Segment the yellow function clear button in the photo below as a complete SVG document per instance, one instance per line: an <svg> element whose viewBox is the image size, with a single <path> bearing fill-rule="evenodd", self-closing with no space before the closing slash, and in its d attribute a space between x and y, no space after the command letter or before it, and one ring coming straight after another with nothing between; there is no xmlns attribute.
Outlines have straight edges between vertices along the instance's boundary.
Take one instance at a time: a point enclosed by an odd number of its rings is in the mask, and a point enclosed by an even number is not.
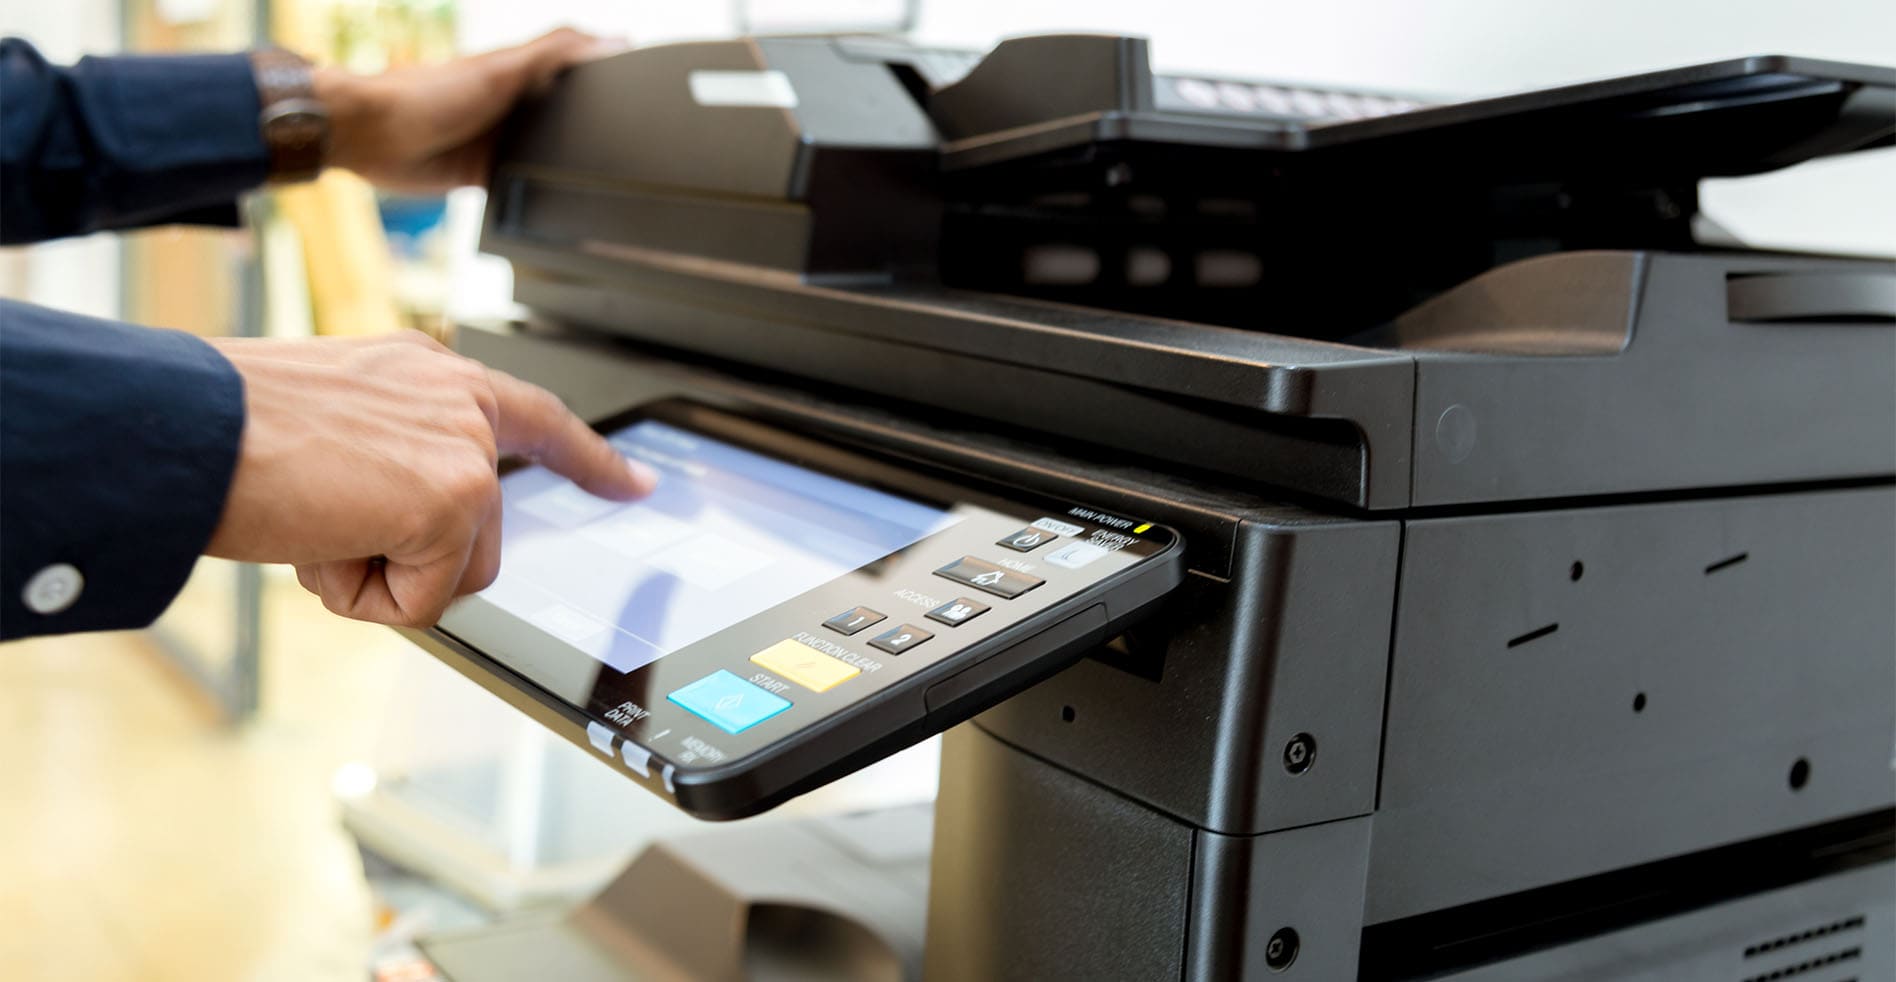
<svg viewBox="0 0 1896 982"><path fill-rule="evenodd" d="M784 640L752 655L749 660L795 683L816 692L824 692L861 673L859 669L794 640Z"/></svg>

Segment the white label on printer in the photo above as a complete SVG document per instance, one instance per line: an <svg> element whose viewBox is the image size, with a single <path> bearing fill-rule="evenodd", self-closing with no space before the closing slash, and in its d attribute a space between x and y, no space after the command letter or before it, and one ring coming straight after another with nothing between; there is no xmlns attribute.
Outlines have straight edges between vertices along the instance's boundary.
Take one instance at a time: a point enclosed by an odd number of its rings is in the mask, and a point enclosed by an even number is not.
<svg viewBox="0 0 1896 982"><path fill-rule="evenodd" d="M688 80L691 93L696 103L706 106L761 107L794 108L798 103L792 84L783 72L774 70L750 71L694 70L689 73Z"/></svg>
<svg viewBox="0 0 1896 982"><path fill-rule="evenodd" d="M1084 532L1084 527L1049 517L1042 517L1032 523L1032 527L1063 536L1076 536Z"/></svg>

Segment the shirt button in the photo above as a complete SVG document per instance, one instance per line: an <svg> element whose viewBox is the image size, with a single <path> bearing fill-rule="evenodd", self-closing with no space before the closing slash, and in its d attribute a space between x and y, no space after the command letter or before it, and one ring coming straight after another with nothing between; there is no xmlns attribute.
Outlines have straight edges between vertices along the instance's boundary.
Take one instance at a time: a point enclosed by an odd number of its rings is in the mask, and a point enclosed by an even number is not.
<svg viewBox="0 0 1896 982"><path fill-rule="evenodd" d="M33 612L44 615L57 614L71 607L78 599L84 587L84 578L78 569L67 563L58 563L42 568L28 580L23 593L23 599L26 607Z"/></svg>

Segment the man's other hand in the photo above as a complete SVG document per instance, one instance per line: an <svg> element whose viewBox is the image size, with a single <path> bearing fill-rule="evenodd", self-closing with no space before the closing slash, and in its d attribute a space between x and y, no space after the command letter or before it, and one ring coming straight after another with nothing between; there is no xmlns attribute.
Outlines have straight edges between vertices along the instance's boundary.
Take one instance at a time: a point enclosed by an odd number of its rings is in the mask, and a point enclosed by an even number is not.
<svg viewBox="0 0 1896 982"><path fill-rule="evenodd" d="M433 66L400 69L376 76L359 76L337 69L318 69L314 89L331 117L332 134L329 163L353 171L373 183L397 191L428 193L486 181L493 151L495 128L520 97L545 88L562 71L575 64L624 48L623 42L606 41L571 29L560 29L526 44Z"/></svg>
<svg viewBox="0 0 1896 982"><path fill-rule="evenodd" d="M243 375L247 413L240 454L221 520L205 552L236 560L295 564L299 581L334 612L362 620L409 626L432 626L453 598L482 589L495 578L500 564L501 503L496 468L499 455L527 456L600 496L623 501L648 494L658 479L653 470L623 457L549 392L461 357L419 333L383 337L297 341L222 338L213 342Z"/></svg>

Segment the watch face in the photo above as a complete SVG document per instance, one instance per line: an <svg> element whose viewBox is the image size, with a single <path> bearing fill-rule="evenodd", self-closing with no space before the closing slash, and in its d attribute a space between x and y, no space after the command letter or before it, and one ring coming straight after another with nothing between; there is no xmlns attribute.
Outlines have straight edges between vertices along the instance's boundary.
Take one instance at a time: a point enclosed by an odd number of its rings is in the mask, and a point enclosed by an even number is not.
<svg viewBox="0 0 1896 982"><path fill-rule="evenodd" d="M271 156L271 177L277 181L306 179L316 175L323 166L330 130L328 117L319 104L306 100L295 100L266 108L260 131Z"/></svg>
<svg viewBox="0 0 1896 982"><path fill-rule="evenodd" d="M315 97L311 65L301 57L282 49L266 48L250 55L262 110L259 116L259 130L270 156L269 177L275 181L292 181L314 177L324 165L330 128L325 106Z"/></svg>
<svg viewBox="0 0 1896 982"><path fill-rule="evenodd" d="M266 125L266 138L269 142L287 147L319 147L327 131L327 117L321 113L302 110L293 110L272 118Z"/></svg>

